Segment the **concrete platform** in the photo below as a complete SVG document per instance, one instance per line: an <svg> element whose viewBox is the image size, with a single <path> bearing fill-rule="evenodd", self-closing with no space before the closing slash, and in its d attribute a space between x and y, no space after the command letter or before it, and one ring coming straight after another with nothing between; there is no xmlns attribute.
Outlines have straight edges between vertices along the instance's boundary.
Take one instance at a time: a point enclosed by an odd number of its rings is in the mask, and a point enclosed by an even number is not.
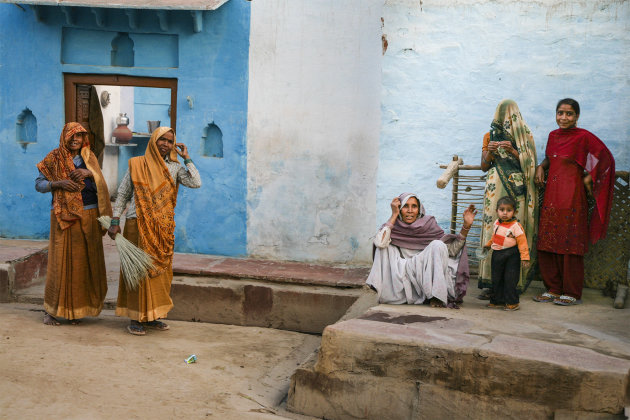
<svg viewBox="0 0 630 420"><path fill-rule="evenodd" d="M268 327L308 333L321 333L324 327L337 321L362 293L362 287L369 272L369 267L338 267L292 262L231 258L216 256L176 253L173 262L174 276L171 293L175 307L169 314L170 319L219 323L236 325ZM28 241L0 239L0 258L10 259L15 258L28 262L28 267L37 267L38 276L18 287L5 287L5 300L33 304L43 304L46 266L47 260L37 257L40 253L46 257L48 241L40 241L37 248ZM114 242L104 239L104 247L108 281L108 290L104 307L108 309L115 309L118 290L120 260Z"/></svg>
<svg viewBox="0 0 630 420"><path fill-rule="evenodd" d="M521 300L521 311L509 312L484 308L485 302L468 295L461 310L432 308L425 305L409 306L377 305L359 316L327 327L324 331L318 357L302 365L293 376L287 404L290 411L330 419L422 419L455 418L478 419L498 418L533 419L570 418L575 419L626 418L621 414L630 403L630 309L617 310L611 307L611 299L602 297L600 291L585 290L584 304L570 307L532 302L531 296L541 290L533 286Z"/></svg>

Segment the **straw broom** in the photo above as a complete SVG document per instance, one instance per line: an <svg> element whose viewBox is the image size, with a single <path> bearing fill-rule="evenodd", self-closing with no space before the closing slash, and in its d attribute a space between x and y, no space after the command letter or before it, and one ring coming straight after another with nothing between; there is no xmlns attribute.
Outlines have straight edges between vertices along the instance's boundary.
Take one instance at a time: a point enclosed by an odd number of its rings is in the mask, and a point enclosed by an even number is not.
<svg viewBox="0 0 630 420"><path fill-rule="evenodd" d="M128 290L136 290L141 282L148 276L149 270L154 268L152 257L144 251L133 244L119 233L115 237L116 246L120 256L121 265L121 269L126 286ZM97 219L105 229L109 229L111 222L111 216L102 216Z"/></svg>

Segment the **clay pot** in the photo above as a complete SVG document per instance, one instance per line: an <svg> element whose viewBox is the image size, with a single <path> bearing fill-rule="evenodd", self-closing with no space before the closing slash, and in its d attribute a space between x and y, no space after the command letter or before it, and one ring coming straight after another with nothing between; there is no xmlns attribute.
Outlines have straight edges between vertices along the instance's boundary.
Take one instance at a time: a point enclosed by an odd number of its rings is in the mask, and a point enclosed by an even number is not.
<svg viewBox="0 0 630 420"><path fill-rule="evenodd" d="M112 135L116 138L116 143L122 144L126 144L129 143L133 136L133 135L130 129L125 125L121 125L116 126L118 127L113 131Z"/></svg>
<svg viewBox="0 0 630 420"><path fill-rule="evenodd" d="M133 136L132 132L128 129L129 119L125 113L120 113L116 120L117 127L112 134L116 139L116 143L120 144L124 144L129 143Z"/></svg>

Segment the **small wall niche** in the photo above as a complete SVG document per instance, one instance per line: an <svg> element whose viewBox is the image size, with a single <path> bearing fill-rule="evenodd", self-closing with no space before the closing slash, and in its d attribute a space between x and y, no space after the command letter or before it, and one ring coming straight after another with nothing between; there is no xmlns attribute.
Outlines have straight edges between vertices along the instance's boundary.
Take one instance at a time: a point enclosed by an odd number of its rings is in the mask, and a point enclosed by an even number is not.
<svg viewBox="0 0 630 420"><path fill-rule="evenodd" d="M28 144L37 143L37 120L30 109L27 107L17 116L16 123L16 142L18 143L26 150Z"/></svg>
<svg viewBox="0 0 630 420"><path fill-rule="evenodd" d="M111 66L132 67L134 66L134 41L130 38L128 33L120 32L111 42Z"/></svg>
<svg viewBox="0 0 630 420"><path fill-rule="evenodd" d="M204 128L202 137L203 141L203 156L212 157L223 158L223 147L222 132L218 126L214 123L210 123Z"/></svg>

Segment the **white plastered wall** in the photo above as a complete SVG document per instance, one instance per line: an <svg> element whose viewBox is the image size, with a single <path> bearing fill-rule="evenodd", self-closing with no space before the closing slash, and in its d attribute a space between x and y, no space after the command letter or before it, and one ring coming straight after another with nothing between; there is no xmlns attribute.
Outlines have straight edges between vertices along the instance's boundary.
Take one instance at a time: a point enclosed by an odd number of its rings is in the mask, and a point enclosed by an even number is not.
<svg viewBox="0 0 630 420"><path fill-rule="evenodd" d="M252 1L249 85L247 161L248 185L248 253L256 257L305 261L361 263L371 260L371 243L375 222L376 177L380 128L381 57L381 23L382 1L323 0L315 2L307 0Z"/></svg>

